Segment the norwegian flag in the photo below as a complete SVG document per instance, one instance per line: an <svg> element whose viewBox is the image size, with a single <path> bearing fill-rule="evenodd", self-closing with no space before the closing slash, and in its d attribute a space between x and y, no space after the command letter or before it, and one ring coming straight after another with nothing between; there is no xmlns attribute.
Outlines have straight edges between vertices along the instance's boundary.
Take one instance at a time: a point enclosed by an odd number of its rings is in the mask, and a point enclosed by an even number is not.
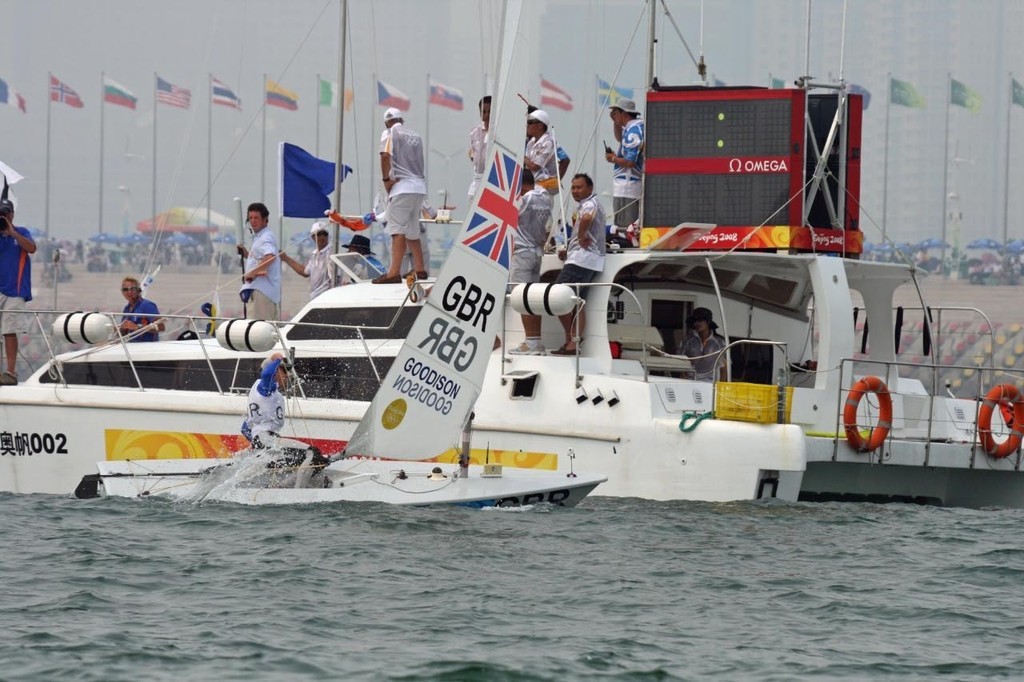
<svg viewBox="0 0 1024 682"><path fill-rule="evenodd" d="M77 93L71 88L50 74L50 97L52 102L62 102L74 108L81 108L85 105Z"/></svg>
<svg viewBox="0 0 1024 682"><path fill-rule="evenodd" d="M518 226L518 209L515 203L520 193L522 168L515 158L502 150L498 149L474 213L469 223L463 244L508 269L514 244L514 233Z"/></svg>

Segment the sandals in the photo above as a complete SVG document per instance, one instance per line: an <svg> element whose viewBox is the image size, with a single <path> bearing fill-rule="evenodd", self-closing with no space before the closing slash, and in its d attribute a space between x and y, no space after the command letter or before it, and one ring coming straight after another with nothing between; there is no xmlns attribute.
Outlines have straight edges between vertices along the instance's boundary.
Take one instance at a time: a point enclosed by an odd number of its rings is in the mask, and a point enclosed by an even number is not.
<svg viewBox="0 0 1024 682"><path fill-rule="evenodd" d="M416 278L421 280L429 277L429 271L415 271ZM401 276L404 278L407 278L414 274L414 271L410 271Z"/></svg>
<svg viewBox="0 0 1024 682"><path fill-rule="evenodd" d="M393 284L402 282L402 277L398 275L390 276L382 275L372 280L372 284Z"/></svg>
<svg viewBox="0 0 1024 682"><path fill-rule="evenodd" d="M572 349L568 348L568 344L563 344L560 348L550 351L550 355L567 356L574 356L578 354L578 347Z"/></svg>

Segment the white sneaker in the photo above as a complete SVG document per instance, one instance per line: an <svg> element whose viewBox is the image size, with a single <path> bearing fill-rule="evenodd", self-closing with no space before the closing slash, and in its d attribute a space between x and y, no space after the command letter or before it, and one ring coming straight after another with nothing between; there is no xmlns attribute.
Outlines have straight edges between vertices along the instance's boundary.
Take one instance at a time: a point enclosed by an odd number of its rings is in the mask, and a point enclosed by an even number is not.
<svg viewBox="0 0 1024 682"><path fill-rule="evenodd" d="M524 341L518 346L509 350L509 354L516 355L545 355L545 350L542 345L532 346Z"/></svg>

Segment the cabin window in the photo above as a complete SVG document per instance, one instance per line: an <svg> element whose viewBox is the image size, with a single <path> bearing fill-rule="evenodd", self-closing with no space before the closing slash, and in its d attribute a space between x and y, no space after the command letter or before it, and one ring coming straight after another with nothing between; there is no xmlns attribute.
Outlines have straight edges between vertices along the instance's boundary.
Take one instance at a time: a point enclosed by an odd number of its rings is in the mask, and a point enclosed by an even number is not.
<svg viewBox="0 0 1024 682"><path fill-rule="evenodd" d="M298 323L289 330L287 336L287 340L343 340L358 339L359 335L353 327L363 327L363 339L405 339L422 306L406 306L402 308L390 307L316 308L309 311ZM340 325L340 327L316 326L310 325ZM389 328L393 321L395 326Z"/></svg>
<svg viewBox="0 0 1024 682"><path fill-rule="evenodd" d="M502 377L511 381L510 398L513 400L522 400L533 399L536 394L536 390L539 379L539 372L532 370L525 370L521 371L512 371Z"/></svg>

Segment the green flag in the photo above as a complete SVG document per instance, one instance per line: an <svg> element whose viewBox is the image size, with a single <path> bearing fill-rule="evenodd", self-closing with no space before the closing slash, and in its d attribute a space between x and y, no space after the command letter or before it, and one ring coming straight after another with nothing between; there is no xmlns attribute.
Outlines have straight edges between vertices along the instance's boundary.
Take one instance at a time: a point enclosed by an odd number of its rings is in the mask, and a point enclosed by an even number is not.
<svg viewBox="0 0 1024 682"><path fill-rule="evenodd" d="M898 80L894 78L890 78L890 98L892 103L899 105L917 109L926 109L926 100L916 89L910 82Z"/></svg>
<svg viewBox="0 0 1024 682"><path fill-rule="evenodd" d="M770 81L770 87L773 89L783 89L786 87L786 83L784 79L779 78L771 77Z"/></svg>
<svg viewBox="0 0 1024 682"><path fill-rule="evenodd" d="M337 85L331 81L319 78L319 105L329 107L338 107Z"/></svg>
<svg viewBox="0 0 1024 682"><path fill-rule="evenodd" d="M972 112L976 113L981 110L981 99L980 95L958 80L951 79L950 94L950 103L959 106L966 108Z"/></svg>
<svg viewBox="0 0 1024 682"><path fill-rule="evenodd" d="M1012 78L1011 79L1011 95L1013 104L1024 107L1024 87L1019 82Z"/></svg>

